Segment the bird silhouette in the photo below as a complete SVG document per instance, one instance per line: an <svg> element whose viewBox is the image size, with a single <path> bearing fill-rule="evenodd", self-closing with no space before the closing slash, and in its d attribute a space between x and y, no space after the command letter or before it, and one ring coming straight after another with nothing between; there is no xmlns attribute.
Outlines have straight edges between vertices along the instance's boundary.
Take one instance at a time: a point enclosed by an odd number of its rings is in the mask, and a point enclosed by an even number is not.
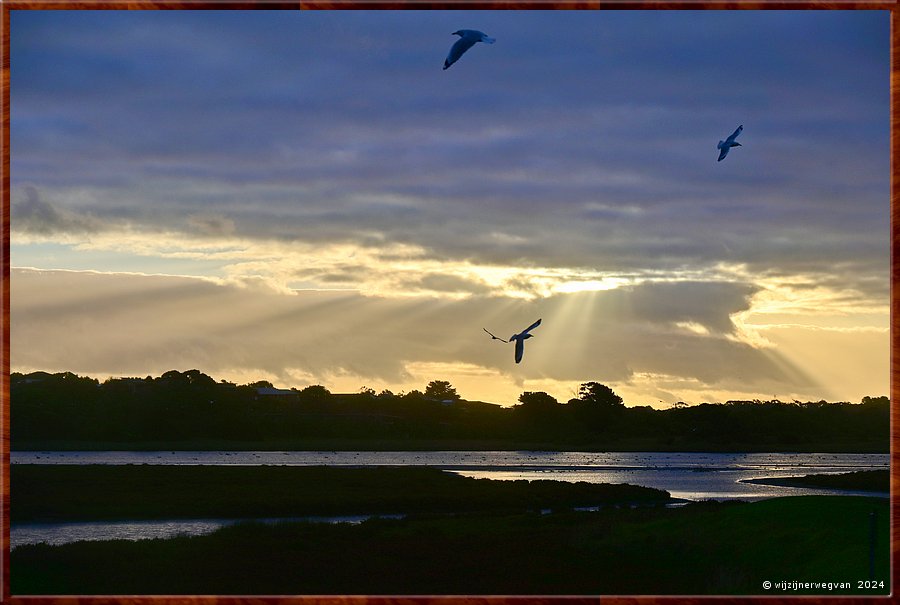
<svg viewBox="0 0 900 605"><path fill-rule="evenodd" d="M742 131L744 126L740 125L725 141L720 140L716 147L721 150L720 151L717 161L722 161L727 155L731 147L740 146L742 145L734 140Z"/></svg>
<svg viewBox="0 0 900 605"><path fill-rule="evenodd" d="M452 46L444 63L443 70L447 69L454 63L470 48L478 42L483 42L489 44L493 44L496 40L477 30L463 29L455 31L452 35L461 36Z"/></svg>
<svg viewBox="0 0 900 605"><path fill-rule="evenodd" d="M499 340L504 343L508 343L509 341L503 339L496 336L489 331L484 328L483 329L484 331L490 335L492 339Z"/></svg>
<svg viewBox="0 0 900 605"><path fill-rule="evenodd" d="M519 364L523 356L524 348L524 340L533 337L529 332L537 327L542 323L540 318L536 322L518 334L513 334L508 341L515 341L515 362Z"/></svg>

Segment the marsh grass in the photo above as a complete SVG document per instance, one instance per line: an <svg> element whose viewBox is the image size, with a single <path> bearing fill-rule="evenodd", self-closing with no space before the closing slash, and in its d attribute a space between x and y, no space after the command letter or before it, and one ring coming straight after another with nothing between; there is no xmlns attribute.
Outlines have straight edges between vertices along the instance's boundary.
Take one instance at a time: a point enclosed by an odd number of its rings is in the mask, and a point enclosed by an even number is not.
<svg viewBox="0 0 900 605"><path fill-rule="evenodd" d="M889 492L890 488L890 470L882 470L858 471L853 472L836 474L819 474L794 477L754 479L746 481L751 483L795 487L838 489L856 491Z"/></svg>
<svg viewBox="0 0 900 605"><path fill-rule="evenodd" d="M47 465L11 465L11 519L12 523L62 521L204 518L249 518L350 515L354 514L437 513L500 510L520 511L550 507L594 506L609 503L661 503L670 499L667 491L624 484L571 483L559 481L497 481L469 478L427 467L386 467L366 468L273 466Z"/></svg>
<svg viewBox="0 0 900 605"><path fill-rule="evenodd" d="M12 594L658 594L760 594L778 596L805 594L889 594L889 504L886 499L840 496L807 496L772 499L753 503L700 503L678 508L608 508L599 512L519 513L474 513L455 515L414 515L401 520L373 519L356 526L289 522L273 525L246 523L226 527L208 536L140 541L82 542L59 546L34 545L15 548L11 555ZM875 579L884 581L884 588L856 590L857 581L868 579L869 513L878 515ZM765 591L764 581L850 582L851 590Z"/></svg>

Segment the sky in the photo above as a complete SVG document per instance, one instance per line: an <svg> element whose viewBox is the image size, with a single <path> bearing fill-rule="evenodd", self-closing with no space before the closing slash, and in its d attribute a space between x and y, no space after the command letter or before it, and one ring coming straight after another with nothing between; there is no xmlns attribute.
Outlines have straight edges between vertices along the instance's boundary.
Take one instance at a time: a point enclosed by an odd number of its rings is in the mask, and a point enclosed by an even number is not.
<svg viewBox="0 0 900 605"><path fill-rule="evenodd" d="M11 371L69 371L102 379L193 369L240 384L266 379L283 388L322 384L334 392L423 390L430 380L449 380L463 398L512 405L525 391L545 391L565 403L587 380L607 384L631 406L755 399L852 401L889 393L889 11L40 11L14 10L10 18ZM476 44L446 71L441 67L458 29L479 29L497 41ZM519 365L511 345L492 340L482 328L506 339L540 318ZM741 125L740 146L719 163L716 144Z"/></svg>

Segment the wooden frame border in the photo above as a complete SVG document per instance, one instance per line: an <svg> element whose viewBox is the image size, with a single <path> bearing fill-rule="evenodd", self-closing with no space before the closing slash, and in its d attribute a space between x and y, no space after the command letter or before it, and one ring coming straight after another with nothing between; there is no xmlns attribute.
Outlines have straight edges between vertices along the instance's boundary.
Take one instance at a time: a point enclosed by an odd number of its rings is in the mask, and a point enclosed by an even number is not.
<svg viewBox="0 0 900 605"><path fill-rule="evenodd" d="M0 138L2 142L2 161L0 165L0 268L2 275L0 306L2 313L0 353L0 492L2 496L0 548L0 602L21 605L230 605L247 604L270 605L581 605L665 605L673 604L704 605L719 602L776 605L798 602L843 605L874 602L890 602L890 597L804 597L630 596L626 597L510 596L377 596L345 595L261 596L108 596L12 597L9 588L10 440L9 436L10 270L9 254L10 236L10 10L150 10L217 9L248 10L457 9L512 10L516 9L603 10L886 10L890 13L891 243L890 397L891 401L891 531L892 588L896 586L895 568L900 552L897 505L900 489L895 473L900 465L897 444L900 437L896 406L900 396L900 356L900 294L894 287L900 277L900 201L897 196L900 189L897 161L900 147L900 0L682 0L669 2L660 0L596 0L592 1L504 0L483 1L471 0L309 0L217 0L0 0Z"/></svg>

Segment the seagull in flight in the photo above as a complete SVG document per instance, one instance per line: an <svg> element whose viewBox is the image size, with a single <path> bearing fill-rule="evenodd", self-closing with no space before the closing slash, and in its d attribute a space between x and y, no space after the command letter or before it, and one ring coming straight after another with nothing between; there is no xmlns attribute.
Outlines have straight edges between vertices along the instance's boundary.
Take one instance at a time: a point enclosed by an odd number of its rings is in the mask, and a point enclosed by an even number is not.
<svg viewBox="0 0 900 605"><path fill-rule="evenodd" d="M454 63L470 48L478 42L483 42L488 44L492 44L496 41L481 31L468 29L462 29L456 31L451 34L461 36L452 46L445 60L443 70L447 69Z"/></svg>
<svg viewBox="0 0 900 605"><path fill-rule="evenodd" d="M541 319L538 319L536 322L518 334L513 334L509 339L509 341L515 341L515 362L520 364L524 350L524 340L534 336L528 332L538 327L541 323Z"/></svg>
<svg viewBox="0 0 900 605"><path fill-rule="evenodd" d="M721 150L717 161L722 161L727 155L731 147L740 146L742 145L734 140L738 137L737 136L743 131L743 127L741 124L725 141L720 140L716 147Z"/></svg>

